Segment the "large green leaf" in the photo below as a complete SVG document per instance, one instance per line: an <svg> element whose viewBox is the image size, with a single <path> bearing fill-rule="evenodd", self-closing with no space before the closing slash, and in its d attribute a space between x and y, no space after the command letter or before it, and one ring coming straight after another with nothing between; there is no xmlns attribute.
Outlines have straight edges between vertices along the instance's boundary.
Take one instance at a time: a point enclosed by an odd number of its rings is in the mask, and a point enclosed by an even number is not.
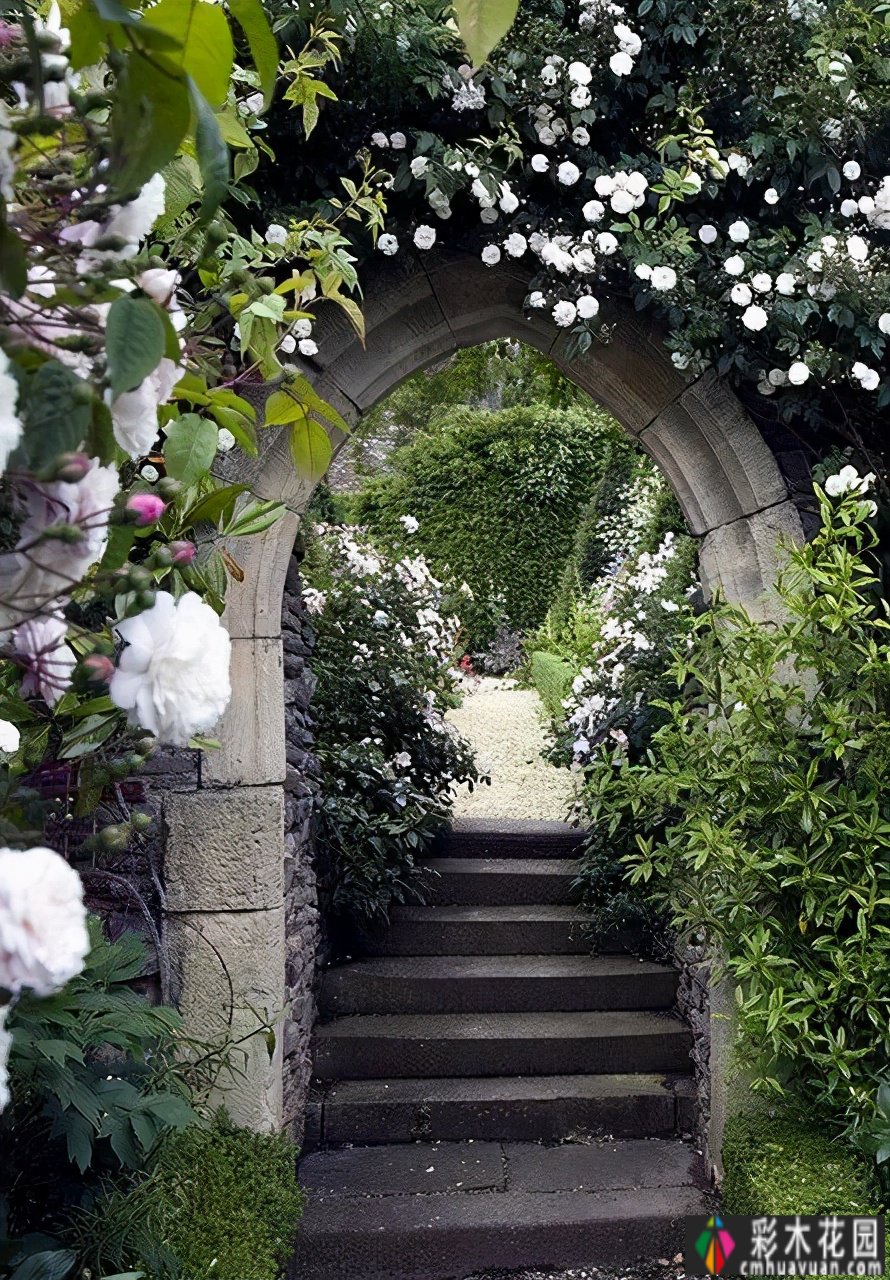
<svg viewBox="0 0 890 1280"><path fill-rule="evenodd" d="M116 299L109 310L106 327L106 348L109 378L113 400L125 392L135 389L158 365L165 354L166 336L164 322L157 304L147 298L125 295Z"/></svg>
<svg viewBox="0 0 890 1280"><path fill-rule="evenodd" d="M24 458L31 469L38 472L51 463L61 453L78 449L88 435L92 416L93 398L88 386L62 363L50 360L43 364L26 383L26 395L23 414L24 432L22 443L14 456L14 461Z"/></svg>
<svg viewBox="0 0 890 1280"><path fill-rule="evenodd" d="M121 197L135 194L153 175L161 170L173 159L191 124L192 110L187 81L180 68L161 55L153 55L150 59L134 49L126 55L124 65L118 75L118 85L111 121L111 179L115 193Z"/></svg>
<svg viewBox="0 0 890 1280"><path fill-rule="evenodd" d="M312 418L306 417L302 421L294 422L290 430L290 452L299 474L313 481L320 479L325 473L330 463L332 455L332 446L326 430Z"/></svg>
<svg viewBox="0 0 890 1280"><path fill-rule="evenodd" d="M288 390L280 390L273 393L266 401L264 409L264 426L271 426L283 425L305 419L307 415L307 407L297 396L289 394Z"/></svg>
<svg viewBox="0 0 890 1280"><path fill-rule="evenodd" d="M208 102L193 81L189 87L196 117L195 134L196 148L203 184L200 218L201 223L209 222L225 196L229 180L229 151L221 132L220 125Z"/></svg>
<svg viewBox="0 0 890 1280"><path fill-rule="evenodd" d="M260 83L267 107L271 101L277 79L279 58L278 44L271 30L267 17L259 0L229 0L229 9L241 27L247 39L254 64L260 78Z"/></svg>
<svg viewBox="0 0 890 1280"><path fill-rule="evenodd" d="M70 1275L77 1260L77 1254L72 1250L50 1250L33 1254L16 1267L12 1273L12 1280L62 1280Z"/></svg>
<svg viewBox="0 0 890 1280"><path fill-rule="evenodd" d="M473 64L477 67L484 63L493 49L507 33L513 24L518 10L518 0L454 0L454 11L460 33Z"/></svg>
<svg viewBox="0 0 890 1280"><path fill-rule="evenodd" d="M284 504L268 500L256 500L243 507L225 527L223 531L226 536L249 536L265 531L281 517L285 509Z"/></svg>
<svg viewBox="0 0 890 1280"><path fill-rule="evenodd" d="M225 14L221 7L205 0L161 0L146 12L144 23L173 37L180 47L167 54L169 61L179 66L183 72L193 80L201 93L213 107L221 106L226 101L234 58L233 40Z"/></svg>
<svg viewBox="0 0 890 1280"><path fill-rule="evenodd" d="M213 421L195 414L185 414L169 423L165 428L166 440L164 447L165 466L169 475L185 484L193 483L210 469L216 453L218 441L218 429Z"/></svg>

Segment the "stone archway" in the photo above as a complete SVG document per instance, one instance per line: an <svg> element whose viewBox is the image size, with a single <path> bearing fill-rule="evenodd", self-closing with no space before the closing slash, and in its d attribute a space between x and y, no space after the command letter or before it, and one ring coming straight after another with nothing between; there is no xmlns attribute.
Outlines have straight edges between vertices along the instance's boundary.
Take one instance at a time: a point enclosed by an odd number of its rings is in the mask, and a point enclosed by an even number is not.
<svg viewBox="0 0 890 1280"><path fill-rule="evenodd" d="M674 368L658 334L630 309L615 306L602 314L611 338L573 361L567 358L568 339L545 318L530 317L522 310L528 282L518 264L488 269L473 255L403 254L365 274L366 345L362 347L340 309L322 305L316 330L320 356L303 367L321 393L351 424L407 376L461 348L506 335L519 338L548 354L565 373L611 413L660 465L676 493L692 533L700 538L703 583L760 616L768 616L780 537L801 539L801 522L776 458L728 386L711 372L689 381ZM244 582L230 588L226 617L233 644L233 698L218 733L222 749L202 756L199 790L164 796L167 934L180 1006L193 1035L211 1035L228 1025L245 1035L256 1023L256 1009L278 1014L285 1002L284 787L288 768L285 749L281 609L284 584L297 527L314 487L295 475L284 430L266 433L261 458L225 462L225 478L248 484L253 495L286 503L287 515L266 534L230 548L244 570ZM271 1052L264 1037L254 1035L244 1045L245 1059L227 1091L226 1104L240 1122L265 1129L283 1123L281 1036ZM346 438L335 432L335 451Z"/></svg>

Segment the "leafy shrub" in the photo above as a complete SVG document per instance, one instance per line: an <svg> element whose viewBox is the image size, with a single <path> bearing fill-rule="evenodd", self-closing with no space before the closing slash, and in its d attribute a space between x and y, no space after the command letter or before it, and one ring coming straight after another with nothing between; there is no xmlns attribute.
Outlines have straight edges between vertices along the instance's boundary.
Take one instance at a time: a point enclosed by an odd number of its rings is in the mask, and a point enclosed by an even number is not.
<svg viewBox="0 0 890 1280"><path fill-rule="evenodd" d="M871 1214L880 1211L880 1198L873 1168L863 1157L828 1135L820 1124L790 1115L744 1114L728 1118L721 1152L725 1172L721 1191L727 1213L745 1215L774 1215Z"/></svg>
<svg viewBox="0 0 890 1280"><path fill-rule="evenodd" d="M359 530L319 526L320 534L310 542L305 567L307 604L316 614L317 641L312 666L318 682L314 706L317 717L317 752L326 777L318 840L327 866L327 886L334 912L368 923L385 921L391 904L418 892L418 859L447 820L452 785L478 777L468 747L444 719L444 711L457 702L451 664L460 623L452 611L457 595L445 591L420 556L389 557L375 549Z"/></svg>
<svg viewBox="0 0 890 1280"><path fill-rule="evenodd" d="M441 419L435 428L393 454L390 473L372 478L354 501L355 517L384 542L399 538L399 518L410 513L420 522L416 541L436 573L467 582L474 596L461 607L469 648L484 648L500 624L519 630L540 624L557 589L572 543L577 517L601 471L617 426L597 409L557 411L541 404L492 412L457 407Z"/></svg>
<svg viewBox="0 0 890 1280"><path fill-rule="evenodd" d="M149 1176L129 1189L111 1195L77 1223L78 1233L89 1243L88 1262L100 1275L110 1269L134 1267L144 1271L146 1280L277 1280L291 1252L304 1201L294 1171L297 1151L286 1135L259 1134L235 1127L221 1111L207 1127L192 1128L163 1142Z"/></svg>
<svg viewBox="0 0 890 1280"><path fill-rule="evenodd" d="M696 621L692 650L674 664L674 677L689 695L664 705L670 721L657 733L643 764L607 757L609 767L591 775L588 796L590 817L625 850L635 840L637 847L627 858L634 882L649 886L682 934L704 934L736 985L739 1031L756 1090L802 1096L811 1114L854 1126L873 1116L877 1086L890 1052L890 997L885 978L890 969L890 802L886 786L890 737L890 627L868 556L875 541L871 504L852 492L835 505L817 488L823 524L812 544L793 550L778 589L785 617L767 628L736 608L722 606Z"/></svg>
<svg viewBox="0 0 890 1280"><path fill-rule="evenodd" d="M532 684L537 691L548 715L555 719L563 715L562 701L570 694L574 671L572 666L555 655L544 651L534 651L530 659L530 675Z"/></svg>

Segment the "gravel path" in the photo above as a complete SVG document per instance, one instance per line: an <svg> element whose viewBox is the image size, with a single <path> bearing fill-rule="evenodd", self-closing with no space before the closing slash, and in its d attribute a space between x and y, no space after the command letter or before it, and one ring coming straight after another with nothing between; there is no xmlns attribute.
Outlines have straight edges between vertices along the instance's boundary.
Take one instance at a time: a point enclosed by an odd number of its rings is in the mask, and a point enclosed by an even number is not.
<svg viewBox="0 0 890 1280"><path fill-rule="evenodd" d="M468 682L462 706L448 714L449 719L474 747L480 771L491 776L491 786L479 786L472 794L465 786L457 792L453 816L463 818L514 818L559 821L567 818L575 793L574 779L568 770L549 765L541 756L545 741L539 697L535 691L519 689L509 680L484 678Z"/></svg>

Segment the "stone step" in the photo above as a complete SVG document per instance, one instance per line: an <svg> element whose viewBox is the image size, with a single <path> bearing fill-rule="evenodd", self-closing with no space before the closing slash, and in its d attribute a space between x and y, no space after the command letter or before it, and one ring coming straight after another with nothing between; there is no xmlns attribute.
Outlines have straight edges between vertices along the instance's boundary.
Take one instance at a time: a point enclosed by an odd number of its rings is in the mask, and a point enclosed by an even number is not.
<svg viewBox="0 0 890 1280"><path fill-rule="evenodd" d="M451 858L474 858L565 859L579 856L586 833L583 829L574 827L567 823L529 820L491 819L458 819L437 840L437 854Z"/></svg>
<svg viewBox="0 0 890 1280"><path fill-rule="evenodd" d="M662 1137L693 1131L695 1120L695 1091L693 1077L626 1074L342 1081L331 1085L311 1104L304 1146L413 1142L421 1138L438 1141L490 1140L555 1142L574 1137L604 1134L616 1137Z"/></svg>
<svg viewBox="0 0 890 1280"><path fill-rule="evenodd" d="M456 1280L491 1266L499 1269L626 1266L641 1257L652 1259L676 1254L682 1246L683 1216L705 1211L697 1154L681 1142L635 1141L594 1145L570 1144L549 1148L531 1144L479 1143L362 1148L314 1154L301 1162L300 1181L307 1190L307 1207L301 1223L291 1280Z"/></svg>
<svg viewBox="0 0 890 1280"><path fill-rule="evenodd" d="M443 857L430 860L427 864L430 874L424 876L424 899L431 903L494 906L499 905L568 904L578 896L572 887L578 873L578 863L575 859L489 858L472 859L456 857Z"/></svg>
<svg viewBox="0 0 890 1280"><path fill-rule="evenodd" d="M590 956L552 955L508 955L402 956L360 960L332 968L324 974L320 995L320 1011L327 1016L360 1013L415 1013L557 1011L577 1010L670 1008L675 1000L677 975L672 968L626 955Z"/></svg>
<svg viewBox="0 0 890 1280"><path fill-rule="evenodd" d="M364 953L374 955L413 956L552 954L590 955L592 945L586 935L586 917L572 906L500 906L494 907L441 905L437 906L404 906L396 908L386 933L382 938L366 940L361 947Z"/></svg>
<svg viewBox="0 0 890 1280"><path fill-rule="evenodd" d="M322 1080L386 1078L672 1072L688 1071L691 1039L688 1029L672 1015L658 1012L608 1012L381 1015L350 1015L317 1028L315 1039L315 1075Z"/></svg>

